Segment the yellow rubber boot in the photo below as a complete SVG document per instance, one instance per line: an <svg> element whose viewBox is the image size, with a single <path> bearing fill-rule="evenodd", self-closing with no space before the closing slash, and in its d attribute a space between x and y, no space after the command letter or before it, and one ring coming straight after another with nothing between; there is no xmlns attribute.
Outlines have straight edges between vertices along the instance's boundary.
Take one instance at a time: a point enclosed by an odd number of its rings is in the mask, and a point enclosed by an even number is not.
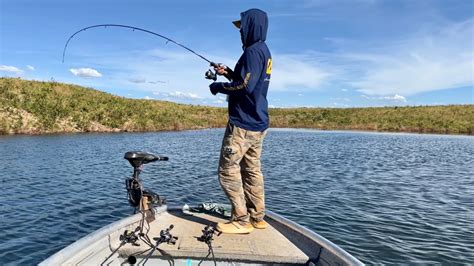
<svg viewBox="0 0 474 266"><path fill-rule="evenodd" d="M218 223L216 227L217 230L223 233L230 234L247 234L253 231L254 227L249 223L246 224L242 224L236 221L231 221L233 222L223 223Z"/></svg>
<svg viewBox="0 0 474 266"><path fill-rule="evenodd" d="M251 223L254 228L259 229L266 229L268 227L268 223L263 220L259 221L252 220Z"/></svg>

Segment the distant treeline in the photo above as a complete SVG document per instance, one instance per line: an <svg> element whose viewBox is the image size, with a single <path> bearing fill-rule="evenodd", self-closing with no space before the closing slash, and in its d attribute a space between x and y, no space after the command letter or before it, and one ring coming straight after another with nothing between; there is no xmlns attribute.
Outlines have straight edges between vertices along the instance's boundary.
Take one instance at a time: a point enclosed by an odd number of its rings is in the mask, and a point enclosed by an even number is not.
<svg viewBox="0 0 474 266"><path fill-rule="evenodd" d="M83 132L161 131L224 127L227 120L227 110L223 108L180 104L163 101L131 99L116 96L81 86L50 82L29 81L16 78L0 78L0 134L29 134ZM448 106L387 107L367 108L270 108L271 127L359 130L460 134L474 134L474 105L452 105Z"/></svg>

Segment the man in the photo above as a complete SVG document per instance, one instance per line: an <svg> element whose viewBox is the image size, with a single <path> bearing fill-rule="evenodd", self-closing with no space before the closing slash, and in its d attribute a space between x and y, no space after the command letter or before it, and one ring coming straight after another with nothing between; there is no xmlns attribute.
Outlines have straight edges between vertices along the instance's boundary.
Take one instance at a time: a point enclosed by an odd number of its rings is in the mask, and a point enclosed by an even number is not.
<svg viewBox="0 0 474 266"><path fill-rule="evenodd" d="M269 225L263 220L265 211L264 198L264 182L261 170L260 158L262 150L262 143L269 125L267 94L272 68L271 54L265 43L268 24L268 18L266 13L257 9L251 9L241 13L241 20L232 22L240 31L244 51L233 71L227 67L220 65L214 68L218 74L226 76L231 82L226 83L215 82L210 85L211 94L222 93L228 95L228 108L229 120L223 140L218 169L220 183L232 206L232 220L227 223L218 223L217 228L220 232L237 234L249 233L255 229L264 229Z"/></svg>

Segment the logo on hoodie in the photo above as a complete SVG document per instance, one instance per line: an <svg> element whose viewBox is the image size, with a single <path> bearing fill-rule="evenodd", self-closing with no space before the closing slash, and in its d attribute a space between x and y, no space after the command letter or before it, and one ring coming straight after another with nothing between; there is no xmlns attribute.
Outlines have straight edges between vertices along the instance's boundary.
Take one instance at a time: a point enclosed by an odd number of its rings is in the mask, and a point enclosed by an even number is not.
<svg viewBox="0 0 474 266"><path fill-rule="evenodd" d="M269 74L270 75L272 71L272 60L273 59L269 58L267 64L266 74Z"/></svg>

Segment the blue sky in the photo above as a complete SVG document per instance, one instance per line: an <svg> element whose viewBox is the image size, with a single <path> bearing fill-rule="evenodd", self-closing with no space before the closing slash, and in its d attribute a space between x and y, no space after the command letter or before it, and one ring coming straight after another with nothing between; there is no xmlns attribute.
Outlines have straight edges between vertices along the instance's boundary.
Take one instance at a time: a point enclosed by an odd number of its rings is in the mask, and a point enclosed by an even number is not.
<svg viewBox="0 0 474 266"><path fill-rule="evenodd" d="M208 88L210 82L202 77L208 67L205 61L186 51L151 35L124 29L93 29L80 34L70 42L64 63L62 63L62 49L68 37L77 30L88 25L107 23L126 24L158 32L186 45L214 61L233 66L242 52L239 33L231 23L245 9L257 7L269 13L269 29L267 41L273 56L273 70L268 98L271 107L342 107L410 105L474 104L474 1L400 0L304 1L102 1L0 0L1 33L0 38L0 76L18 77L37 80L51 80L82 85L125 97L155 99L194 104L226 106L225 97L210 95Z"/></svg>

